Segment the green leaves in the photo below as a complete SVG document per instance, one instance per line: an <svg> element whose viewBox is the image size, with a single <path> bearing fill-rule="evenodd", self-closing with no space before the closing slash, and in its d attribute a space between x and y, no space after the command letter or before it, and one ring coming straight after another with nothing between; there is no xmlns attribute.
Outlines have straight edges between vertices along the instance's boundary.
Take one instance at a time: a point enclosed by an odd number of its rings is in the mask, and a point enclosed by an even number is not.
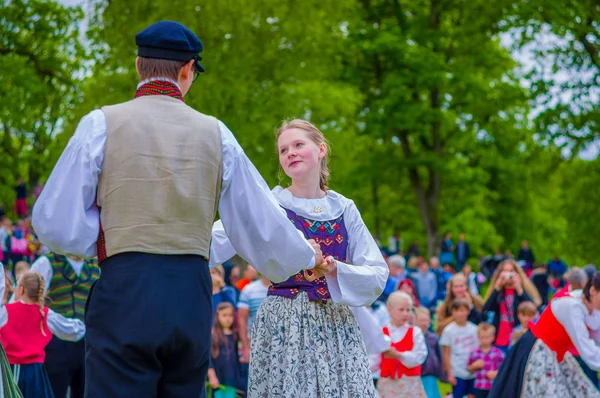
<svg viewBox="0 0 600 398"><path fill-rule="evenodd" d="M66 8L53 1L33 0L11 0L0 3L0 68L3 72L0 76L0 152L4 161L2 166L6 168L0 180L5 187L0 194L0 200L8 205L13 203L12 187L17 174L22 174L33 187L52 165L49 161L51 142L78 97L77 87L80 68L87 54L78 39L78 22L82 15L81 10L74 8Z"/></svg>

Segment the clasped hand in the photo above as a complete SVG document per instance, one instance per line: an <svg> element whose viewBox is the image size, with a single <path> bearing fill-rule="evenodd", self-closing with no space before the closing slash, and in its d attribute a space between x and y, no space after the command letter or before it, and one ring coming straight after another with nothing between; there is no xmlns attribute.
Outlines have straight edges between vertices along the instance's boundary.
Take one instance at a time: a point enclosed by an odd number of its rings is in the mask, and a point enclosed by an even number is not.
<svg viewBox="0 0 600 398"><path fill-rule="evenodd" d="M315 263L316 265L313 269L304 271L304 275L307 280L311 282L322 277L326 275L335 276L337 269L337 264L333 257L331 256L324 258L320 245L313 240L314 239L309 239L308 241L315 251Z"/></svg>

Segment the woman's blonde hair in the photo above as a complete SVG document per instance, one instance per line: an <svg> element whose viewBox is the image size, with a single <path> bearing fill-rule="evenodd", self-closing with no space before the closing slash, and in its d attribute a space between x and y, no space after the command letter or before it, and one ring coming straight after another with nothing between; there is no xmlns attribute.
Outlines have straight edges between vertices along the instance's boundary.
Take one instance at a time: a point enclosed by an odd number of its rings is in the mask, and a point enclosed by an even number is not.
<svg viewBox="0 0 600 398"><path fill-rule="evenodd" d="M514 271L518 273L524 290L538 308L542 304L542 300L540 294L535 286L527 276L519 264L515 261L511 259L508 259L501 262L497 267L490 281L488 289L485 296L484 301L487 301L495 289L496 283L499 276L503 271L504 264L511 264Z"/></svg>
<svg viewBox="0 0 600 398"><path fill-rule="evenodd" d="M314 124L302 119L292 119L292 120L283 122L277 132L276 139L278 140L282 133L290 129L299 129L307 132L310 139L318 146L325 144L329 150L329 146L328 143L324 135ZM328 149L326 154L320 162L320 177L319 179L320 189L326 192L330 173L328 166L329 151Z"/></svg>

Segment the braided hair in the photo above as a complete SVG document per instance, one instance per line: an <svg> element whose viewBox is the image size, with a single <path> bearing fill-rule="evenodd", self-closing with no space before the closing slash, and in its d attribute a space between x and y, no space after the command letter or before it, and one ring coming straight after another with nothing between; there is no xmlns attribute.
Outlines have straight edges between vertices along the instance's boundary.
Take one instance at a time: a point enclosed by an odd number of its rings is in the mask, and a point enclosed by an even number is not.
<svg viewBox="0 0 600 398"><path fill-rule="evenodd" d="M25 294L29 299L33 300L38 304L41 317L40 328L42 335L46 336L44 325L45 314L44 310L45 290L45 283L43 278L40 273L33 271L28 271L21 276L19 283L25 290Z"/></svg>

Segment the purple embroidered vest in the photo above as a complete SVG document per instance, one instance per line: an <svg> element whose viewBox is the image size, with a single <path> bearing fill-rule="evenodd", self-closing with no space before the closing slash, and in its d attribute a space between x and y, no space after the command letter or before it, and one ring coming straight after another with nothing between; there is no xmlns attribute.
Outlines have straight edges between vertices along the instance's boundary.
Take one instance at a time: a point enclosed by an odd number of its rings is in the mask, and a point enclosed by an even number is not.
<svg viewBox="0 0 600 398"><path fill-rule="evenodd" d="M348 242L348 234L344 223L343 216L333 220L325 221L318 221L307 219L296 214L292 210L285 209L288 217L307 239L313 239L320 244L324 257L331 256L336 260L346 262ZM290 298L294 298L302 291L306 292L310 301L320 301L324 303L331 298L325 277L320 278L312 282L307 281L304 277L303 271L280 283L274 284L269 288L268 295L275 295Z"/></svg>

